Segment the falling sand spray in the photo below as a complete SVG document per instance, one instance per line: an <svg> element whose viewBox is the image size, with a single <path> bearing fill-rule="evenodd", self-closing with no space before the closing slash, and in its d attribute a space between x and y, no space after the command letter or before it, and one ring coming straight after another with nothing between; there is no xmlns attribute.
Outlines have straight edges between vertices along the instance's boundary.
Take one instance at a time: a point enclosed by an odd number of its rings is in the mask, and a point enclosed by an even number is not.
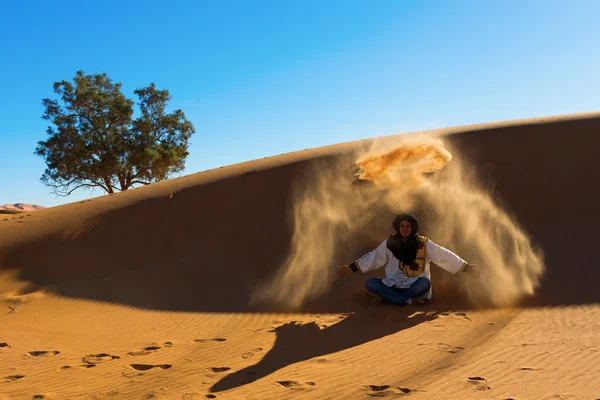
<svg viewBox="0 0 600 400"><path fill-rule="evenodd" d="M524 296L533 294L544 271L543 253L533 246L528 235L508 213L493 200L488 190L479 184L473 170L465 167L456 150L448 149L441 138L419 133L395 136L374 140L370 147L353 154L352 165L344 155L336 164L317 162L293 188L293 234L289 254L271 280L256 289L253 301L273 301L293 309L301 307L304 302L323 294L331 287L337 251L346 247L345 241L355 232L361 232L364 238L382 241L367 229L381 210L398 211L424 210L427 215L427 236L437 243L455 252L468 261L479 265L480 274L477 278L457 279L453 281L475 306L510 306ZM438 283L445 284L455 278L448 274L439 274ZM355 167L355 174L348 172Z"/></svg>

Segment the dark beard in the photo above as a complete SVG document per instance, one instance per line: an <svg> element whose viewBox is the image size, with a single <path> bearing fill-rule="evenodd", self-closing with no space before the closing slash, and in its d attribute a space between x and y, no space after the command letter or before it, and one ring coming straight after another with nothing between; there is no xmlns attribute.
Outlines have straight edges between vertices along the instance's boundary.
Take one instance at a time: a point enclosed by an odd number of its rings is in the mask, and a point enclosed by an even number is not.
<svg viewBox="0 0 600 400"><path fill-rule="evenodd" d="M409 236L404 242L403 238L397 233L390 236L387 240L387 247L393 254L396 258L406 265L410 265L414 263L416 258L418 247L418 234L414 233Z"/></svg>

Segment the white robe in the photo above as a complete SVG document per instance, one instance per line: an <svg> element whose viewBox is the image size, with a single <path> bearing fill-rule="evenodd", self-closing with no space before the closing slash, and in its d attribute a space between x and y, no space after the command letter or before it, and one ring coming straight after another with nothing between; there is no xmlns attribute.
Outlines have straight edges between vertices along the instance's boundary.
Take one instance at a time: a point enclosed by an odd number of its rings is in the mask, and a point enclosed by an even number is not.
<svg viewBox="0 0 600 400"><path fill-rule="evenodd" d="M419 277L426 277L431 283L430 270L430 262L432 261L437 265L447 271L456 275L462 271L467 264L467 262L451 251L443 247L438 245L429 239L426 242L426 253L424 269L422 274L412 277L407 276L399 267L400 262L387 247L387 238L377 248L355 261L357 268L363 273L375 270L381 267L385 266L385 278L381 281L389 287L407 288L413 284ZM432 291L431 287L427 294L422 296L423 298L432 299Z"/></svg>

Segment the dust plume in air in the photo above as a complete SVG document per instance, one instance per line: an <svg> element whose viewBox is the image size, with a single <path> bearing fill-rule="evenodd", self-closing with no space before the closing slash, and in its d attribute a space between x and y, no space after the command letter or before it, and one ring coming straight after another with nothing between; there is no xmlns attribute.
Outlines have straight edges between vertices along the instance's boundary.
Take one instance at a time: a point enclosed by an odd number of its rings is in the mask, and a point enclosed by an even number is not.
<svg viewBox="0 0 600 400"><path fill-rule="evenodd" d="M362 239L379 243L387 238L372 232L372 225L382 211L390 213L419 210L418 216L427 227L427 231L421 233L470 262L480 265L481 277L475 278L465 275L453 276L443 271L433 270L434 282L433 291L435 296L435 283L455 285L475 304L486 306L509 306L523 296L533 294L544 271L543 254L533 247L529 237L489 194L478 181L472 168L467 168L456 152L446 148L441 138L423 134L413 134L385 138L373 141L371 147L355 154L351 158L341 157L335 162L316 163L294 187L293 223L294 229L289 255L272 279L255 290L253 301L269 300L291 308L298 308L305 302L326 292L335 278L335 262L344 250L349 251L348 240L360 233Z"/></svg>
<svg viewBox="0 0 600 400"><path fill-rule="evenodd" d="M433 172L442 168L451 160L452 156L443 146L442 141L426 141L422 138L406 138L405 142L390 150L381 149L378 151L374 149L368 154L359 159L356 163L360 169L357 175L359 179L372 181L376 183L394 184L401 185L408 183L412 186L418 187L424 180L423 173Z"/></svg>

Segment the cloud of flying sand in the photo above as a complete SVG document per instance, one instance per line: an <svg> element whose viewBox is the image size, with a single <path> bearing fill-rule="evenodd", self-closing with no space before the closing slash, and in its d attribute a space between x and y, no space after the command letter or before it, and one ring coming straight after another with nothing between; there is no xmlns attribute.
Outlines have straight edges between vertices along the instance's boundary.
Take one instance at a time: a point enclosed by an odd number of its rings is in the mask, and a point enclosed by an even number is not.
<svg viewBox="0 0 600 400"><path fill-rule="evenodd" d="M360 158L356 163L360 169L357 175L359 179L372 181L379 184L392 184L403 185L408 181L412 187L417 187L424 182L424 173L433 172L442 168L452 159L451 155L443 146L442 142L438 140L429 141L429 137L415 137L406 137L404 142L389 150L383 149L373 149L367 154Z"/></svg>
<svg viewBox="0 0 600 400"><path fill-rule="evenodd" d="M421 220L427 219L428 232L421 232L437 243L452 250L469 261L481 265L482 275L480 279L460 279L458 284L474 303L489 305L509 305L524 294L532 294L544 270L542 254L533 248L527 235L492 199L463 165L459 158L446 149L441 139L422 134L414 134L376 140L369 149L362 152L352 160L341 159L337 164L317 163L294 188L294 232L289 256L270 282L256 290L254 300L274 300L291 308L298 308L307 300L327 292L333 278L332 265L337 252L344 247L344 242L357 233L382 242L386 237L375 237L369 230L377 213L385 209L395 212L414 209L417 204L427 215L418 215ZM452 275L433 271L434 275L445 280L455 279ZM356 180L372 181L370 185L356 185ZM350 170L353 166L359 169L353 177Z"/></svg>
<svg viewBox="0 0 600 400"><path fill-rule="evenodd" d="M468 170L462 162L453 162L438 176L433 177L423 188L423 196L427 207L432 213L428 216L430 229L428 233L433 240L451 249L467 260L480 265L482 276L478 279L461 279L457 281L475 305L509 306L525 295L533 295L545 270L543 252L534 246L530 238L515 218L508 214L490 195L490 191L479 184L473 172ZM445 281L455 277L448 275L438 274Z"/></svg>

